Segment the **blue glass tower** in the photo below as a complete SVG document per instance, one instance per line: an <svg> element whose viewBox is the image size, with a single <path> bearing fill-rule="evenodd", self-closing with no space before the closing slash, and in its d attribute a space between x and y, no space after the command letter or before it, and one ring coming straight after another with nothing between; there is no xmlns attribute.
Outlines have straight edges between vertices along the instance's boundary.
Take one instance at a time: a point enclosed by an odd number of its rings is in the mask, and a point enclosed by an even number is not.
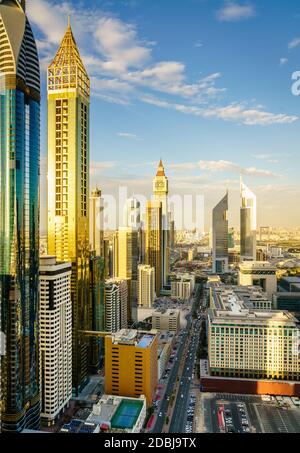
<svg viewBox="0 0 300 453"><path fill-rule="evenodd" d="M40 74L37 50L33 34L25 13L25 1L9 0L0 0L0 290L1 330L6 336L6 352L1 358L1 431L21 431L25 428L38 429L40 416L38 328L38 316L39 238L39 164L40 142Z"/></svg>

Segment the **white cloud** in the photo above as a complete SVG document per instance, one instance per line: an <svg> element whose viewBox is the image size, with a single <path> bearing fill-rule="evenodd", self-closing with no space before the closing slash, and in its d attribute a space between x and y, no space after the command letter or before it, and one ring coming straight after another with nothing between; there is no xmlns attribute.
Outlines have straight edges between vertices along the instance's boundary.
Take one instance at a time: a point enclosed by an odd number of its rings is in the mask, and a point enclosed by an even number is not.
<svg viewBox="0 0 300 453"><path fill-rule="evenodd" d="M168 166L170 169L179 170L194 170L199 169L212 172L223 172L236 173L254 177L275 178L280 177L277 174L267 170L259 169L255 167L243 168L239 164L229 161L222 160L214 161L208 161L200 160L202 161L188 163L172 164Z"/></svg>
<svg viewBox="0 0 300 453"><path fill-rule="evenodd" d="M225 107L203 108L197 106L172 103L149 96L143 96L139 99L143 102L163 108L170 109L205 118L215 118L227 121L234 121L248 126L258 125L263 126L275 124L289 124L298 120L298 116L291 116L283 114L274 114L257 109L248 109L242 104L231 104Z"/></svg>
<svg viewBox="0 0 300 453"><path fill-rule="evenodd" d="M187 81L187 68L183 62L175 61L162 61L154 62L152 49L155 43L141 39L135 25L123 22L115 16L111 16L95 6L88 10L81 1L75 6L68 1L61 2L45 0L31 0L28 4L28 14L33 25L38 28L40 35L38 41L42 69L45 70L53 57L66 29L66 17L70 13L72 26L83 59L91 79L92 94L106 102L127 106L137 99L163 107L205 118L215 118L250 125L288 124L296 121L297 117L283 114L273 114L260 108L250 109L240 102L221 107L220 102L227 88L216 86L222 74L216 72L192 82ZM225 4L222 17L227 20L241 18L254 13L252 5L242 5L230 1ZM175 98L178 102L159 100L148 93L162 93Z"/></svg>
<svg viewBox="0 0 300 453"><path fill-rule="evenodd" d="M233 1L226 1L224 6L218 11L216 16L219 21L226 22L234 22L249 19L255 16L256 12L254 6L250 4L241 5Z"/></svg>
<svg viewBox="0 0 300 453"><path fill-rule="evenodd" d="M300 46L300 37L297 37L295 38L289 42L288 47L291 50L295 48Z"/></svg>
<svg viewBox="0 0 300 453"><path fill-rule="evenodd" d="M139 141L141 140L136 134L125 132L121 132L117 133L117 135L122 138L125 138L131 140Z"/></svg>
<svg viewBox="0 0 300 453"><path fill-rule="evenodd" d="M194 45L195 48L199 48L203 47L204 44L200 41L196 41Z"/></svg>

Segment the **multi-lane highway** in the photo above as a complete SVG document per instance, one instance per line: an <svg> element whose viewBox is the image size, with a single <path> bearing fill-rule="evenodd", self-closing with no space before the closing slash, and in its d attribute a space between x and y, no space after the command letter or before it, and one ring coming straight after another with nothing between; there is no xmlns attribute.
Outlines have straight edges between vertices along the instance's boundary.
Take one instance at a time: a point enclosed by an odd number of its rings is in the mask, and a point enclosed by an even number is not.
<svg viewBox="0 0 300 453"><path fill-rule="evenodd" d="M177 358L171 370L170 377L169 377L164 398L161 404L156 422L154 426L153 433L161 433L164 425L168 410L169 402L169 398L173 392L177 380L180 364L183 359L183 354L188 336L191 326L191 317L192 316L188 315L187 320L187 324L186 329L181 337L181 341L179 347L178 346Z"/></svg>
<svg viewBox="0 0 300 453"><path fill-rule="evenodd" d="M189 341L188 352L185 361L182 375L180 381L180 386L177 397L171 421L169 432L172 433L184 433L187 421L187 416L188 408L190 397L190 389L192 381L193 381L192 376L194 372L194 368L195 364L197 348L199 339L199 322L197 321L191 329L191 335Z"/></svg>
<svg viewBox="0 0 300 453"><path fill-rule="evenodd" d="M191 313L187 317L187 324L183 334L181 337L181 341L177 353L177 359L172 367L165 394L159 409L157 418L152 433L161 433L163 429L168 411L170 402L170 398L175 389L177 380L180 377L180 386L175 403L175 405L171 420L169 432L176 433L184 433L187 419L187 409L189 397L190 387L194 370L197 348L199 340L199 322L197 321L193 322ZM193 302L192 312L196 308L199 291L200 288L196 288L196 296ZM182 375L180 375L181 371L181 365L184 360Z"/></svg>

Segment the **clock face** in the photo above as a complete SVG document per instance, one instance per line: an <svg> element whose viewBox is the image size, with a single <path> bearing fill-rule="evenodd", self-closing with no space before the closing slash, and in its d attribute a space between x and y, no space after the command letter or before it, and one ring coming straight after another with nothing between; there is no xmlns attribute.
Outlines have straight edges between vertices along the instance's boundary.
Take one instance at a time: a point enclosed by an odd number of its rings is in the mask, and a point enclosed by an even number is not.
<svg viewBox="0 0 300 453"><path fill-rule="evenodd" d="M159 189L164 188L164 183L162 182L157 182L156 184L156 188Z"/></svg>

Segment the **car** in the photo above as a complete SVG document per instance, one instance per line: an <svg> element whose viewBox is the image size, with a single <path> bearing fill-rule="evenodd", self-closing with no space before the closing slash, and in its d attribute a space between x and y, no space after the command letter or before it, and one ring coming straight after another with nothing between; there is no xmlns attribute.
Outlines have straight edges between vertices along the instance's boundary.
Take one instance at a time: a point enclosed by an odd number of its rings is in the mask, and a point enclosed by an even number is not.
<svg viewBox="0 0 300 453"><path fill-rule="evenodd" d="M162 417L162 412L160 412L159 415L159 417Z"/></svg>
<svg viewBox="0 0 300 453"><path fill-rule="evenodd" d="M182 400L184 397L184 395L182 393L181 396Z"/></svg>

